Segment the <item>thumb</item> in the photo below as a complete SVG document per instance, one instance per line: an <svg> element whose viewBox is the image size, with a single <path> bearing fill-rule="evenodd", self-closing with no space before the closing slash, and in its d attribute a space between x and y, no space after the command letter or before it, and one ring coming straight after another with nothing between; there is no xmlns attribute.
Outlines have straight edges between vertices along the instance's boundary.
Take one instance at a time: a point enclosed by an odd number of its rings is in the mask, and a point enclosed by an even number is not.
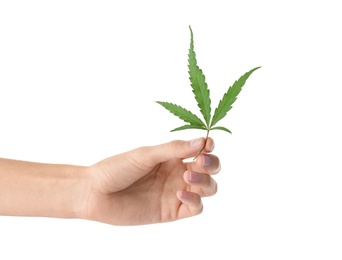
<svg viewBox="0 0 342 260"><path fill-rule="evenodd" d="M144 156L144 162L150 166L154 166L159 163L167 161L173 159L182 159L189 158L194 156L202 149L205 144L205 138L198 138L190 141L185 141L177 140L162 144L154 146L145 147Z"/></svg>

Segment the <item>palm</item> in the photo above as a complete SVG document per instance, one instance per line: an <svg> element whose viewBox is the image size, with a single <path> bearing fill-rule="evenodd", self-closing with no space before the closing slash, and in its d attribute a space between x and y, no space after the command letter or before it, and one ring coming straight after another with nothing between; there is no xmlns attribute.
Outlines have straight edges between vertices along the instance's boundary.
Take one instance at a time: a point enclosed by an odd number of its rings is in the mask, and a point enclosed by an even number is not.
<svg viewBox="0 0 342 260"><path fill-rule="evenodd" d="M179 159L174 159L157 165L143 177L121 191L105 194L98 194L92 199L95 211L107 219L101 221L118 224L127 225L164 222L171 221L178 219L182 213L181 206L182 204L175 195L177 190L182 189L189 189L183 179L183 174L187 168L185 163Z"/></svg>

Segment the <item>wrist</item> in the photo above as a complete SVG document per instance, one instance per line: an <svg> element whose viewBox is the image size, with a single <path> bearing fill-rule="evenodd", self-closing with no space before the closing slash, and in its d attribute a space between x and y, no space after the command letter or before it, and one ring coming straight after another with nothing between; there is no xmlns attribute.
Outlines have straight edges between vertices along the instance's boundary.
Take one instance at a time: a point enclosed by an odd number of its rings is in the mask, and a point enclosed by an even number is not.
<svg viewBox="0 0 342 260"><path fill-rule="evenodd" d="M41 201L31 202L32 207L28 213L23 215L30 215L31 211L33 216L51 217L58 218L83 218L85 206L87 199L89 181L86 172L86 167L70 165L60 165L42 164L39 172L34 176L32 176L32 186L36 186L39 193L43 199Z"/></svg>
<svg viewBox="0 0 342 260"><path fill-rule="evenodd" d="M66 187L71 187L69 190L69 198L70 199L66 198L69 204L66 208L69 216L66 216L71 218L88 219L88 205L89 199L91 192L91 174L89 174L89 167L83 166L73 166L72 174L69 175L66 180Z"/></svg>

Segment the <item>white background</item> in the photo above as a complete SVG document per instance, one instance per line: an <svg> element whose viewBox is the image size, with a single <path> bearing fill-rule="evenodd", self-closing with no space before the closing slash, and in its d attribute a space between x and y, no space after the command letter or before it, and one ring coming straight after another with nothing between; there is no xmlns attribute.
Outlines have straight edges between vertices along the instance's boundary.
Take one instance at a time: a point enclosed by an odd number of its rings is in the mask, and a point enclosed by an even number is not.
<svg viewBox="0 0 342 260"><path fill-rule="evenodd" d="M90 221L36 218L0 217L0 259L284 259L342 259L342 181L341 70L342 66L341 13L338 1L104 1L0 1L0 157L44 162L89 165L109 156L143 145L153 145L177 139L190 139L205 135L199 130L170 133L171 129L183 123L153 101L159 100L173 102L198 112L190 87L187 72L187 55L190 37L188 25L193 28L198 62L206 75L214 108L227 88L241 75L255 66L263 66L250 77L233 108L221 123L232 131L232 135L219 131L210 133L216 142L215 154L221 158L222 170L216 177L220 190L215 196L204 199L204 211L200 216L171 223L133 227L117 227Z"/></svg>

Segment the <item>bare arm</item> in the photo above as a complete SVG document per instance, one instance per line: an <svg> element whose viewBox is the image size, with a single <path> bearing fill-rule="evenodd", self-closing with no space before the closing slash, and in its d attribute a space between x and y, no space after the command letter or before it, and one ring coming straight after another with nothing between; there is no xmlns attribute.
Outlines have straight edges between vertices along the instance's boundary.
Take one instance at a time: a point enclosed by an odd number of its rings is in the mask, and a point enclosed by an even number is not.
<svg viewBox="0 0 342 260"><path fill-rule="evenodd" d="M85 199L84 192L87 188L87 179L84 173L85 167L68 165L46 164L4 159L0 159L0 215L21 216L40 216L66 218L72 218L80 216Z"/></svg>

